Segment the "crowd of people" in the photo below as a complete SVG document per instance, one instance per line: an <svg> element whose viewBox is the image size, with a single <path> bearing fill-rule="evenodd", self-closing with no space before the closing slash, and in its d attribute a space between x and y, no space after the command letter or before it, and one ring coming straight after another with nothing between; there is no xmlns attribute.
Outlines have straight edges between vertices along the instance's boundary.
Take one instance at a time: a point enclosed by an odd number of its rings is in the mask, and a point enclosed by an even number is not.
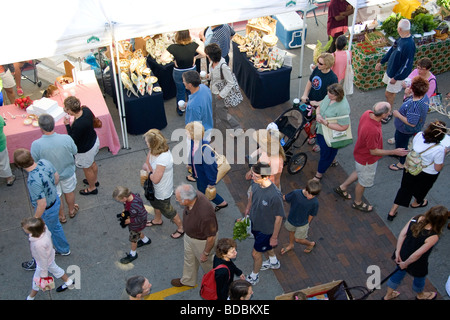
<svg viewBox="0 0 450 320"><path fill-rule="evenodd" d="M124 205L125 223L129 230L130 252L119 262L127 265L138 258L137 248L151 244L151 239L145 235L145 228L163 225L163 216L177 226L170 238L184 238L183 272L181 276L170 281L174 287L197 285L199 267L205 273L221 264L227 266L215 272L218 299L250 299L254 287L260 280L259 271L280 268L281 263L274 251L283 225L289 236L289 244L281 249L281 256L293 249L296 243L305 245L304 253L310 253L317 244L307 237L311 222L319 213L318 197L322 189L321 181L329 167L337 166L338 148L329 147L324 136L325 127L338 132L349 128L351 107L344 93L342 81L347 59L345 29L333 33L335 51L320 55L307 83L301 100L315 108L316 122L307 134L309 143L320 156L315 175L304 188L285 193L280 183L285 157L276 128L270 126L257 132L254 138L259 146L255 156L257 160L244 177L249 180L248 203L244 215L250 219L254 244L252 252L253 268L247 276L233 262L237 254L236 241L220 237L216 213L229 205L216 190L218 166L208 133L220 122L228 129L244 131L242 124L229 114L223 102L234 82L228 63L229 41L234 32L227 24L204 29L205 47L192 43L188 30L177 32L176 43L167 49L175 58L174 80L177 87L177 113L184 117L189 154L186 179L196 184L184 183L174 187L174 161L166 138L158 129L152 129L143 135L149 151L142 169L154 188L155 199L149 201L155 212L154 218L148 222L144 201L139 194L124 186L116 186L111 197ZM447 148L439 143L447 136L448 130L444 121L427 122L429 99L436 87L436 78L431 74L432 63L426 58L419 60L416 69L412 71L415 48L409 33L409 21L401 20L398 27L400 38L373 69L381 71L381 65L387 63L385 101L378 102L359 119L354 151L355 169L344 182L334 188L336 194L346 200L353 200L351 207L362 212L373 212L373 205L363 201L364 190L373 186L378 162L383 156L396 156L400 160L388 168L394 171L403 170L401 185L387 219L392 222L397 215L399 206L419 208L429 205L426 197L443 168ZM27 299L34 299L39 289L46 288L48 271L65 282L57 291L64 291L74 284L54 261L55 254L70 255L70 248L61 225L67 221L63 199L67 205L69 218L74 218L80 208L75 200L76 168L83 168L85 189L78 191L81 196L98 195L99 175L95 157L99 150L99 140L94 129L92 111L72 95L64 100L66 134L55 133L53 116L41 115L38 121L43 136L32 143L31 150L17 149L14 153L14 164L28 172L27 185L35 217L22 221L22 227L29 236L32 259L23 263L23 268L35 271L31 292ZM396 289L407 272L415 278L413 287L418 299L435 299L436 293L424 291L424 280L427 274L427 259L448 218L448 209L443 206L434 206L423 215L418 215L408 222L399 236L395 258L399 271L390 278L385 299L395 299L398 295ZM143 275L129 278L126 284L127 298L142 299L150 294L151 284ZM14 183L9 161L0 116L0 177L7 177L7 186ZM391 117L395 118L395 138L389 139L395 149L384 149L382 127ZM422 170L416 176L406 170L407 156L412 150L421 154ZM204 84L194 64L198 58L208 58L208 85ZM354 11L342 0L338 23ZM405 97L398 111L394 107L394 97L405 88ZM171 204L172 195L183 209L180 215ZM352 183L356 183L354 199L348 189ZM227 84L220 91L216 85L219 80ZM289 214L285 213L284 202L290 205ZM329 118L340 117L337 122L330 123ZM186 102L183 110L179 108L181 100ZM413 149L407 149L411 139Z"/></svg>

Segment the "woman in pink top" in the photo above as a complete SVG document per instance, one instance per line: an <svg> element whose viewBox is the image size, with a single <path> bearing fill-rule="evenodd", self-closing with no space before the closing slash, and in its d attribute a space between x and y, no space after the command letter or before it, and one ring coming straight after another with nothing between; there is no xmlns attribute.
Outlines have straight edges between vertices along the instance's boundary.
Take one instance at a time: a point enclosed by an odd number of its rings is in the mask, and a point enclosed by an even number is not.
<svg viewBox="0 0 450 320"><path fill-rule="evenodd" d="M434 95L437 87L436 77L430 72L432 65L432 61L428 58L421 58L417 63L417 68L413 70L407 79L409 79L409 86L408 81L404 80L403 82L403 86L405 89L405 94L404 98L412 95L412 92L410 86L411 81L414 77L419 76L429 82L429 89L426 94L429 98Z"/></svg>
<svg viewBox="0 0 450 320"><path fill-rule="evenodd" d="M347 64L347 51L349 50L344 50L347 45L347 37L344 35L340 35L336 40L336 50L333 54L335 59L335 62L332 68L331 68L338 78L338 82L342 84L343 80L344 80ZM351 52L349 52L350 54L350 60L351 58Z"/></svg>

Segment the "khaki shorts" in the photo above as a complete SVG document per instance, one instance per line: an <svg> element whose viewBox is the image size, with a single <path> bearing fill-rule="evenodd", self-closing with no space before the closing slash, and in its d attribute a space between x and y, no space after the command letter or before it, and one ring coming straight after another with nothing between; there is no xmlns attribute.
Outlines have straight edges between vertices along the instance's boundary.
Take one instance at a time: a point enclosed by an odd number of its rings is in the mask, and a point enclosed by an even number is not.
<svg viewBox="0 0 450 320"><path fill-rule="evenodd" d="M162 200L157 199L150 201L151 206L155 209L158 209L161 213L163 215L168 219L171 220L175 217L177 213L173 206L171 205L170 198Z"/></svg>
<svg viewBox="0 0 450 320"><path fill-rule="evenodd" d="M75 189L77 184L77 180L75 172L72 177L69 178L64 180L60 180L58 184L57 183L56 188L58 196L60 196L63 194L65 194L73 192Z"/></svg>
<svg viewBox="0 0 450 320"><path fill-rule="evenodd" d="M294 232L294 235L296 239L305 239L308 237L309 223L308 223L305 225L298 227L294 226L286 220L285 223L285 228L290 232Z"/></svg>
<svg viewBox="0 0 450 320"><path fill-rule="evenodd" d="M355 165L357 173L358 179L358 183L362 186L368 188L368 187L372 187L374 184L374 180L376 172L378 162L368 165L362 165L355 161Z"/></svg>
<svg viewBox="0 0 450 320"><path fill-rule="evenodd" d="M386 85L387 83L386 91L390 92L391 93L397 93L401 91L403 89L402 84L402 80L397 80L395 84L390 84L390 80L391 80L385 72L382 80Z"/></svg>
<svg viewBox="0 0 450 320"><path fill-rule="evenodd" d="M87 168L91 167L95 160L95 157L99 151L99 138L97 137L96 141L93 147L88 151L84 153L77 153L75 156L75 163L76 167L81 168Z"/></svg>

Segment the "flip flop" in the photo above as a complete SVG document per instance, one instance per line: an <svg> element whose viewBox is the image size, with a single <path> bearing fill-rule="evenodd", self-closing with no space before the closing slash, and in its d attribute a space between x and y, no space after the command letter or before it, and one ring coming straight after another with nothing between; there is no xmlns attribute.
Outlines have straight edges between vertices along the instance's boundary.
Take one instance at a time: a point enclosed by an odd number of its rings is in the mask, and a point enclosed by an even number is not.
<svg viewBox="0 0 450 320"><path fill-rule="evenodd" d="M417 206L413 206L411 203L410 207L413 208L417 208L424 207L428 205L428 201L429 200L425 199L420 203L421 204Z"/></svg>
<svg viewBox="0 0 450 320"><path fill-rule="evenodd" d="M312 251L316 244L317 243L313 242L315 244L313 246L305 248L304 251L304 253L310 253Z"/></svg>
<svg viewBox="0 0 450 320"><path fill-rule="evenodd" d="M215 208L215 212L217 212L222 209L228 207L228 203L222 206L216 206Z"/></svg>
<svg viewBox="0 0 450 320"><path fill-rule="evenodd" d="M64 215L62 219L61 216L59 219L60 223L64 224L65 222L66 224L67 220L65 216Z"/></svg>
<svg viewBox="0 0 450 320"><path fill-rule="evenodd" d="M403 167L400 167L396 164L391 164L389 167L390 170L395 171L400 171L404 169Z"/></svg>
<svg viewBox="0 0 450 320"><path fill-rule="evenodd" d="M23 96L24 94L24 92L22 88L21 87L17 87L17 93L19 96Z"/></svg>
<svg viewBox="0 0 450 320"><path fill-rule="evenodd" d="M184 232L181 232L177 230L175 232L171 234L171 238L176 239L177 239L181 238L184 234ZM180 236L175 237L175 235L179 234L178 235Z"/></svg>
<svg viewBox="0 0 450 320"><path fill-rule="evenodd" d="M192 175L188 175L187 177L186 175L186 180L190 182L196 182L197 181Z"/></svg>
<svg viewBox="0 0 450 320"><path fill-rule="evenodd" d="M74 218L77 214L79 210L79 206L78 204L74 204L74 211L71 213L69 213L69 217L72 218Z"/></svg>
<svg viewBox="0 0 450 320"><path fill-rule="evenodd" d="M419 298L416 296L415 300L435 300L437 296L437 292L427 292L427 298Z"/></svg>
<svg viewBox="0 0 450 320"><path fill-rule="evenodd" d="M400 294L401 293L397 291L393 291L391 297L392 298L386 299L385 298L385 296L383 296L381 300L385 300L387 301L390 300L396 299Z"/></svg>
<svg viewBox="0 0 450 320"><path fill-rule="evenodd" d="M281 255L283 255L292 250L294 248L290 248L284 247L281 249Z"/></svg>
<svg viewBox="0 0 450 320"><path fill-rule="evenodd" d="M153 222L154 219L151 219L153 220L147 222L146 226L149 227L156 226L160 226L164 223L162 222L158 224Z"/></svg>
<svg viewBox="0 0 450 320"><path fill-rule="evenodd" d="M373 206L370 210L369 207L370 205L364 202L359 203L361 204L355 204L357 203L353 202L352 207L353 208L360 211L365 212L370 212L373 210Z"/></svg>
<svg viewBox="0 0 450 320"><path fill-rule="evenodd" d="M350 195L347 191L348 190L342 190L339 185L338 187L333 189L335 193L336 193L344 199L347 200L351 200L351 196Z"/></svg>

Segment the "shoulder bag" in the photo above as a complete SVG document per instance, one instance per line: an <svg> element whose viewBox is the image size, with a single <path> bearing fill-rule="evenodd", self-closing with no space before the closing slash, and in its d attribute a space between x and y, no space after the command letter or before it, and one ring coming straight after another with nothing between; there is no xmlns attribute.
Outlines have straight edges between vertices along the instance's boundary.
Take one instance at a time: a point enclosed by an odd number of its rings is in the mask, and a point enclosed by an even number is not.
<svg viewBox="0 0 450 320"><path fill-rule="evenodd" d="M345 95L349 95L353 94L353 84L354 74L350 57L350 54L348 50L346 50L347 60L347 64L343 83L343 87Z"/></svg>
<svg viewBox="0 0 450 320"><path fill-rule="evenodd" d="M144 186L144 194L145 198L149 201L154 201L155 199L155 193L154 186L150 178L150 174L151 174L150 172L146 181L145 179Z"/></svg>
<svg viewBox="0 0 450 320"><path fill-rule="evenodd" d="M351 127L351 121L348 127L345 131L339 131L331 129L324 125L322 125L323 135L327 146L338 149L346 146L353 143ZM349 115L327 118L325 119L330 123L337 123L337 120L347 118L349 118Z"/></svg>
<svg viewBox="0 0 450 320"><path fill-rule="evenodd" d="M215 160L217 164L217 168L218 172L217 175L216 184L228 173L231 168L231 167L228 161L225 156L218 153L209 145L205 144L201 147L206 146L208 147L214 152L215 156Z"/></svg>
<svg viewBox="0 0 450 320"><path fill-rule="evenodd" d="M229 93L224 99L224 103L227 108L231 107L235 107L240 104L243 100L243 97L240 90L237 79L234 73L232 73L232 77L234 82L233 86ZM220 66L221 81L216 84L217 89L221 92L226 85L227 85L227 81L224 79L223 72L222 68L225 63L222 63Z"/></svg>

